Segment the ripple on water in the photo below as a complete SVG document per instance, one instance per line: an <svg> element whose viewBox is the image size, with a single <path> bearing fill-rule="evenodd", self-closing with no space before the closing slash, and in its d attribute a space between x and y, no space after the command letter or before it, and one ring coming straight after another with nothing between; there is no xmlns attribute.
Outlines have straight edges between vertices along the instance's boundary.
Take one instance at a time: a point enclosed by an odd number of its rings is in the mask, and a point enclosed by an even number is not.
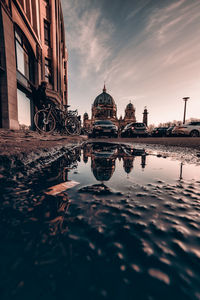
<svg viewBox="0 0 200 300"><path fill-rule="evenodd" d="M149 243L146 241L142 239L142 241L141 241L143 246L143 250L145 254L146 253L149 257L150 256L154 254L154 251L150 244L151 243Z"/></svg>
<svg viewBox="0 0 200 300"><path fill-rule="evenodd" d="M181 225L173 225L171 231L172 231L172 235L177 238L185 239L191 234L190 232L185 226Z"/></svg>
<svg viewBox="0 0 200 300"><path fill-rule="evenodd" d="M158 235L163 236L167 234L168 226L162 222L158 222L154 220L150 223L150 228L152 232L156 235Z"/></svg>
<svg viewBox="0 0 200 300"><path fill-rule="evenodd" d="M191 251L194 255L196 258L200 259L200 248L192 248Z"/></svg>
<svg viewBox="0 0 200 300"><path fill-rule="evenodd" d="M159 260L163 263L167 265L171 265L171 264L170 260L164 257L160 257Z"/></svg>
<svg viewBox="0 0 200 300"><path fill-rule="evenodd" d="M130 266L134 271L138 273L141 272L141 268L136 264L131 264Z"/></svg>
<svg viewBox="0 0 200 300"><path fill-rule="evenodd" d="M168 285L170 284L170 279L168 275L161 271L160 270L151 268L151 269L148 270L149 275L159 280Z"/></svg>

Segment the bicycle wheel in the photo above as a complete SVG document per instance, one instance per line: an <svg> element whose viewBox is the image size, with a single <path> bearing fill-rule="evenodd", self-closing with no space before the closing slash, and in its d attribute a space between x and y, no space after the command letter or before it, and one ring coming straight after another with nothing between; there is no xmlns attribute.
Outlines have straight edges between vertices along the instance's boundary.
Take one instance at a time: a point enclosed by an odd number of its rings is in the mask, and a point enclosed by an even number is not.
<svg viewBox="0 0 200 300"><path fill-rule="evenodd" d="M73 135L77 134L77 131L79 126L79 122L77 118L72 116L73 117L68 117L65 121L65 127L66 131L69 135Z"/></svg>
<svg viewBox="0 0 200 300"><path fill-rule="evenodd" d="M80 135L81 131L81 126L79 120L78 123L76 133L78 135Z"/></svg>
<svg viewBox="0 0 200 300"><path fill-rule="evenodd" d="M37 112L34 117L34 122L36 127L40 132L49 133L53 132L55 128L56 124L56 122L54 117L51 112L49 115L49 111L44 109L42 109Z"/></svg>

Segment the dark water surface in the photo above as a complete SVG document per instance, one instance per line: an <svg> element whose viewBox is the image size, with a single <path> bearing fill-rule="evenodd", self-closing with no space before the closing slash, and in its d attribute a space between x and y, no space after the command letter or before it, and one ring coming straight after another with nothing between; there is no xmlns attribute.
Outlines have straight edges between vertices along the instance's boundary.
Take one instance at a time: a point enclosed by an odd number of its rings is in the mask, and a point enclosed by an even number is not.
<svg viewBox="0 0 200 300"><path fill-rule="evenodd" d="M200 299L200 167L192 164L181 163L181 161L154 155L147 155L144 149L137 150L124 145L88 144L82 148L65 155L49 167L32 174L21 167L14 171L3 168L0 177L1 192L0 215L0 299L65 299L74 300L89 299L93 300L104 299L178 299Z"/></svg>

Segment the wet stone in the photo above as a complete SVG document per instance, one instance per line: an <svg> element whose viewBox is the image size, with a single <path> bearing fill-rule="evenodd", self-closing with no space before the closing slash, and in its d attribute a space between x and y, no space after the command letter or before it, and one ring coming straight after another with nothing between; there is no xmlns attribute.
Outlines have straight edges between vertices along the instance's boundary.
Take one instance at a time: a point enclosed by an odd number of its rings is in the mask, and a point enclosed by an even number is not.
<svg viewBox="0 0 200 300"><path fill-rule="evenodd" d="M112 194L121 195L121 193L119 192L115 192L111 190L106 186L103 184L95 184L97 185L87 186L80 189L79 190L80 193L90 193L95 194L108 195Z"/></svg>

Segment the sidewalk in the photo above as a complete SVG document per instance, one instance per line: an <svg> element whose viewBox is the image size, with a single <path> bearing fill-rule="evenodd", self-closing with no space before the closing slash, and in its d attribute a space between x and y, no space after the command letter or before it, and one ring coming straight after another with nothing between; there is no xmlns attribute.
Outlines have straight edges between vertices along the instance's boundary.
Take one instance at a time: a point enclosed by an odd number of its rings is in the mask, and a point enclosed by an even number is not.
<svg viewBox="0 0 200 300"><path fill-rule="evenodd" d="M115 141L125 143L136 143L136 144L140 143L148 145L162 145L166 147L172 147L189 148L198 150L200 153L200 137L193 137L195 138L189 137L147 137L145 138L141 137L139 138L128 138L108 139L113 142Z"/></svg>
<svg viewBox="0 0 200 300"><path fill-rule="evenodd" d="M0 156L4 155L9 156L24 154L28 154L31 152L38 151L44 149L49 149L54 147L58 147L65 146L73 144L78 144L82 142L87 139L85 136L69 136L57 134L46 135L33 131L16 131L10 130L0 129Z"/></svg>

